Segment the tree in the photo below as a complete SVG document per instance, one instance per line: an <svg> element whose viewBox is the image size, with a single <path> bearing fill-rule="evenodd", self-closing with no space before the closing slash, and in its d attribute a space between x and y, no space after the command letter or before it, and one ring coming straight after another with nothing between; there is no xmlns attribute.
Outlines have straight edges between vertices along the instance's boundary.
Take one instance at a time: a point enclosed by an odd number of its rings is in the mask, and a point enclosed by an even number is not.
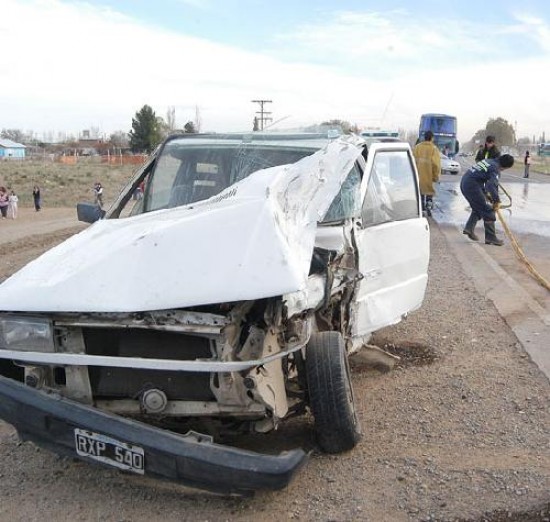
<svg viewBox="0 0 550 522"><path fill-rule="evenodd" d="M484 143L487 132L485 129L479 129L470 140L473 147Z"/></svg>
<svg viewBox="0 0 550 522"><path fill-rule="evenodd" d="M129 146L128 137L128 133L121 131L116 131L111 134L109 138L109 142L110 146L117 148L126 148Z"/></svg>
<svg viewBox="0 0 550 522"><path fill-rule="evenodd" d="M130 138L130 147L133 152L143 152L150 153L160 142L162 138L159 120L151 107L145 104L135 115L132 121L132 130L128 133Z"/></svg>
<svg viewBox="0 0 550 522"><path fill-rule="evenodd" d="M157 126L159 134L161 140L165 139L168 135L172 134L172 130L170 128L168 124L161 116L156 116L157 122Z"/></svg>
<svg viewBox="0 0 550 522"><path fill-rule="evenodd" d="M258 131L259 131L259 121L257 116L255 116L253 122L253 132Z"/></svg>
<svg viewBox="0 0 550 522"><path fill-rule="evenodd" d="M497 143L502 146L516 146L516 140L515 131L512 125L506 120L500 117L488 120L486 127L486 131L487 135L495 136Z"/></svg>
<svg viewBox="0 0 550 522"><path fill-rule="evenodd" d="M199 106L195 104L195 118L194 122L196 134L201 132L202 123L202 119Z"/></svg>
<svg viewBox="0 0 550 522"><path fill-rule="evenodd" d="M175 109L175 106L169 106L167 112L166 119L166 123L167 127L171 134L175 129L176 127Z"/></svg>
<svg viewBox="0 0 550 522"><path fill-rule="evenodd" d="M333 119L331 120L322 122L321 127L337 128L341 129L342 133L346 134L350 134L352 131L352 125L348 121L337 119Z"/></svg>
<svg viewBox="0 0 550 522"><path fill-rule="evenodd" d="M8 139L18 143L22 143L27 140L26 139L25 135L21 130L17 129L3 129L0 133L0 137L4 139Z"/></svg>
<svg viewBox="0 0 550 522"><path fill-rule="evenodd" d="M193 134L197 132L195 128L195 125L193 121L188 121L184 126L184 132L187 133L191 133Z"/></svg>
<svg viewBox="0 0 550 522"><path fill-rule="evenodd" d="M477 131L471 139L470 142L473 150L475 148L480 144L484 144L486 136L490 135L495 136L498 147L505 146L516 146L516 137L514 128L508 121L500 117L492 118L488 120L485 128Z"/></svg>
<svg viewBox="0 0 550 522"><path fill-rule="evenodd" d="M311 125L304 128L304 132L316 132L325 133L329 130L335 129L338 130L343 134L349 134L353 132L358 132L359 130L356 124L354 125L347 121L338 119L333 119L331 120L323 121L322 123L318 124Z"/></svg>

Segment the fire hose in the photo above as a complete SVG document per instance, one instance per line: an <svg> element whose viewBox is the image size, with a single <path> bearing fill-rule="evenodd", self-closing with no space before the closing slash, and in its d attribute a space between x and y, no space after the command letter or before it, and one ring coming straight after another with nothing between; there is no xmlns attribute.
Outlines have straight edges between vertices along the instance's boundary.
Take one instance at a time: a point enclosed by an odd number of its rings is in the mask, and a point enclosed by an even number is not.
<svg viewBox="0 0 550 522"><path fill-rule="evenodd" d="M512 198L503 186L499 183L500 190L505 194L509 201L509 203L504 205L499 205L495 210L497 216L502 226L507 237L508 237L517 256L525 265L530 273L537 282L545 288L550 291L550 282L543 276L539 273L526 256L524 252L504 219L501 209L506 209L512 207Z"/></svg>

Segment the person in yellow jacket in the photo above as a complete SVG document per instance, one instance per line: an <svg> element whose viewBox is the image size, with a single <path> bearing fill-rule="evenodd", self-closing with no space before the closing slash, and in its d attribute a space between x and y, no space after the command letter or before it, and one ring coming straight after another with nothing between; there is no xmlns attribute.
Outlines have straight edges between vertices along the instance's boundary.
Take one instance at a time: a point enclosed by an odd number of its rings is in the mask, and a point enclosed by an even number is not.
<svg viewBox="0 0 550 522"><path fill-rule="evenodd" d="M424 141L417 144L414 148L413 152L418 172L420 189L422 201L422 210L430 217L433 206L433 197L435 193L435 189L433 183L438 181L441 173L441 167L440 152L433 142L433 132L428 130L424 134Z"/></svg>

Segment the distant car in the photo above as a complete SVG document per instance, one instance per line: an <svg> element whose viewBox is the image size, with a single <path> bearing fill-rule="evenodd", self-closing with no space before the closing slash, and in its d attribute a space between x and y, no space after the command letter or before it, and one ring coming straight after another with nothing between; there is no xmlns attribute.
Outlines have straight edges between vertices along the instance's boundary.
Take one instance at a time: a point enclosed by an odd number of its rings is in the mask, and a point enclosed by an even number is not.
<svg viewBox="0 0 550 522"><path fill-rule="evenodd" d="M447 174L445 173L456 175L460 173L461 169L460 164L456 161L451 159L447 156L440 152L441 164L441 170L442 174Z"/></svg>

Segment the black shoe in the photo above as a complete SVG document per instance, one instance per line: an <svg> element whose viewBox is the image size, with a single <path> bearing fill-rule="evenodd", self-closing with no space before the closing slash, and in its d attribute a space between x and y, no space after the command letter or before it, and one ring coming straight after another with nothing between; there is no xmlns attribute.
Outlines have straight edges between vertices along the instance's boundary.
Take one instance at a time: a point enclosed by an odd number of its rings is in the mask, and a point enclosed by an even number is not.
<svg viewBox="0 0 550 522"><path fill-rule="evenodd" d="M465 229L463 230L463 234L467 235L469 238L470 239L474 241L479 241L479 237L472 231Z"/></svg>
<svg viewBox="0 0 550 522"><path fill-rule="evenodd" d="M485 244L489 245L502 246L504 245L504 241L497 238L493 239L485 239Z"/></svg>

